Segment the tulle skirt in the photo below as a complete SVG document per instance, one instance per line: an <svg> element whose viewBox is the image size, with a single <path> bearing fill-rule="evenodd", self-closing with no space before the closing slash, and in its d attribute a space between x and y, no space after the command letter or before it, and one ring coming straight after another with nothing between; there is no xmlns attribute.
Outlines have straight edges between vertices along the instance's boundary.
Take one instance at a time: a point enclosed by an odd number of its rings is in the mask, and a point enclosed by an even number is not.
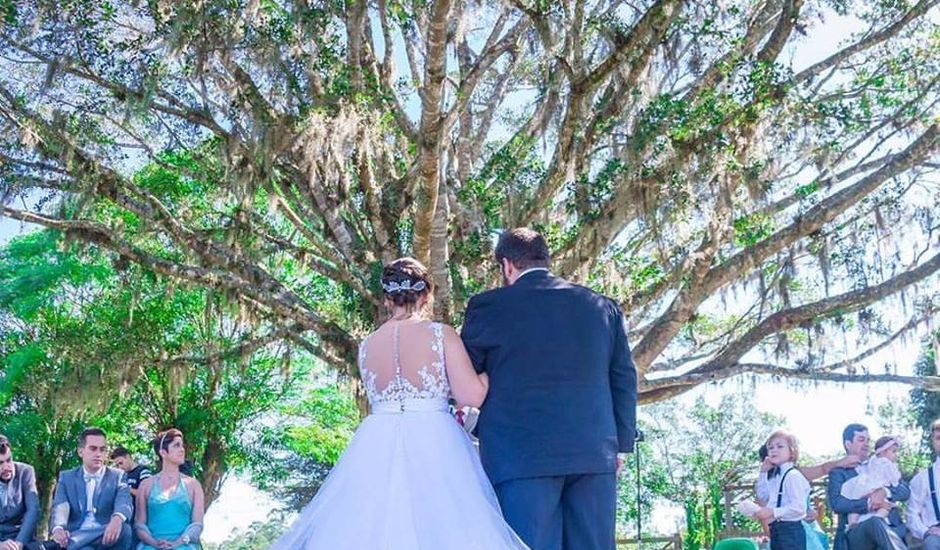
<svg viewBox="0 0 940 550"><path fill-rule="evenodd" d="M350 443L315 497L300 514L287 532L271 546L271 550L504 550L528 550L526 546L504 521L494 492L468 436L448 412L446 403L436 400L413 400L405 403L405 413L398 404L378 404L359 427Z"/></svg>

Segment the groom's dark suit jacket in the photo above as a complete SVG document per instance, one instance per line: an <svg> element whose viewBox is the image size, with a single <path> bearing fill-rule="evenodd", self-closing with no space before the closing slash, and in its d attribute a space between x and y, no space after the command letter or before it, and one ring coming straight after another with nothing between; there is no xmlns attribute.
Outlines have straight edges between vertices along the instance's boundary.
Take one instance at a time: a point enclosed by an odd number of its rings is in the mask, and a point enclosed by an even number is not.
<svg viewBox="0 0 940 550"><path fill-rule="evenodd" d="M491 386L477 425L483 465L493 483L532 477L610 473L616 471L616 453L633 451L636 428L637 375L629 349L621 310L615 302L586 288L569 283L542 270L525 274L512 285L475 295L469 302L461 335L477 372L488 372Z"/></svg>

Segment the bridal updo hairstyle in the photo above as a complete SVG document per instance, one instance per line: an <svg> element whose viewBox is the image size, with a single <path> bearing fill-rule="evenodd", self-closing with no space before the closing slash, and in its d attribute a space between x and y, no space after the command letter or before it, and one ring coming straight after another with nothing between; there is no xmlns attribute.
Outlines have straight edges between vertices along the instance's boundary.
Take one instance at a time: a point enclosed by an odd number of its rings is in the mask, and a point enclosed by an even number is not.
<svg viewBox="0 0 940 550"><path fill-rule="evenodd" d="M410 308L416 307L419 300L422 296L426 296L433 292L433 287L427 268L415 258L405 257L392 261L383 268L381 282L385 298L395 306Z"/></svg>

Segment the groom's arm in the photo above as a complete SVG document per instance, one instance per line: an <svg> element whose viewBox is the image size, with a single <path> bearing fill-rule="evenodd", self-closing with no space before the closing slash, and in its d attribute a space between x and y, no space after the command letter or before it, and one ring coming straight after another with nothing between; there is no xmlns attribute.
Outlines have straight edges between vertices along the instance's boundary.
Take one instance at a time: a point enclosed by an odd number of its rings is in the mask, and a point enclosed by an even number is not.
<svg viewBox="0 0 940 550"><path fill-rule="evenodd" d="M633 452L636 438L637 375L635 365L632 359L622 312L616 302L610 301L613 310L612 329L614 333L613 351L611 359L610 372L610 380L619 445L619 452Z"/></svg>
<svg viewBox="0 0 940 550"><path fill-rule="evenodd" d="M469 300L465 314L465 318L460 335L474 368L477 373L483 373L486 369L486 349L482 343L484 324L481 318L478 296L474 296Z"/></svg>

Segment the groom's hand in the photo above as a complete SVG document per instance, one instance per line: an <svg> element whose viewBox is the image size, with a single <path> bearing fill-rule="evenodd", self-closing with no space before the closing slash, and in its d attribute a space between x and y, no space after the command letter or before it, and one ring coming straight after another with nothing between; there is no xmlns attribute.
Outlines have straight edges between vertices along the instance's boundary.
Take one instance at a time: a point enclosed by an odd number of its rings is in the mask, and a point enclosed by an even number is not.
<svg viewBox="0 0 940 550"><path fill-rule="evenodd" d="M116 542L120 536L122 530L123 522L122 518L116 515L113 515L105 530L102 538L102 542L105 546L109 546Z"/></svg>

